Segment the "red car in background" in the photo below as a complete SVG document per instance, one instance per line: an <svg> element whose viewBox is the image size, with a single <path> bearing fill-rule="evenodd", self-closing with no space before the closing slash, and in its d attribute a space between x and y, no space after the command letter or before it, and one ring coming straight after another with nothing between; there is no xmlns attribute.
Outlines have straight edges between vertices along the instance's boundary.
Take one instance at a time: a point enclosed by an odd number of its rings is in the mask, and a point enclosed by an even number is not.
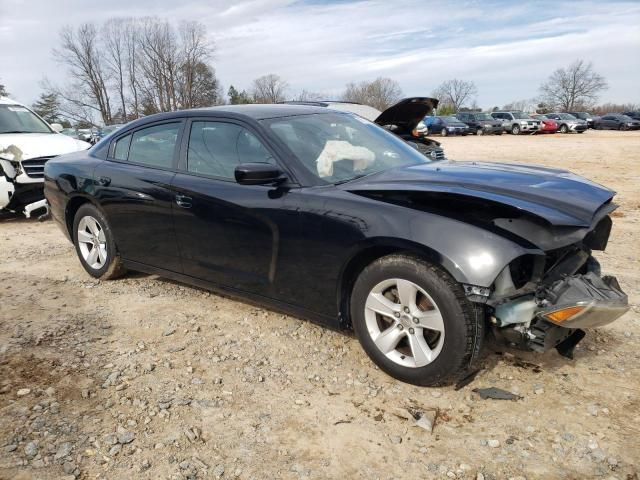
<svg viewBox="0 0 640 480"><path fill-rule="evenodd" d="M548 118L544 115L533 115L531 116L541 121L541 127L537 133L556 133L559 127L557 122L555 120Z"/></svg>

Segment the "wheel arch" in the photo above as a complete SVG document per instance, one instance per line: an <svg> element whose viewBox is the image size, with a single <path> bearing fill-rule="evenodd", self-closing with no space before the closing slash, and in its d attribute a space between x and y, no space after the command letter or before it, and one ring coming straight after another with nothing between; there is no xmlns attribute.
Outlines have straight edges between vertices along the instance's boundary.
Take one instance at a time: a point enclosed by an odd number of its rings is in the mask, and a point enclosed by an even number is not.
<svg viewBox="0 0 640 480"><path fill-rule="evenodd" d="M99 204L91 196L78 194L71 197L68 201L65 208L65 225L70 238L73 240L73 225L76 213L83 204L91 204L97 208L104 216L104 211L101 209Z"/></svg>
<svg viewBox="0 0 640 480"><path fill-rule="evenodd" d="M369 264L382 257L393 254L403 253L419 257L440 267L455 279L447 267L445 257L438 252L424 245L408 240L388 238L379 238L370 240L358 246L342 267L339 278L337 293L337 305L340 316L341 326L348 329L351 324L349 304L353 287L359 275Z"/></svg>

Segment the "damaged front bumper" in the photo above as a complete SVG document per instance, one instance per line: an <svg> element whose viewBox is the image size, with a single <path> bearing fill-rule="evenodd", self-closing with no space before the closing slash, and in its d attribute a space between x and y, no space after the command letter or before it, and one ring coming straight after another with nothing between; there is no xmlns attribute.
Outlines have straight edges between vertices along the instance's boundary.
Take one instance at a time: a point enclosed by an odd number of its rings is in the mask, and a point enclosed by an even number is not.
<svg viewBox="0 0 640 480"><path fill-rule="evenodd" d="M621 288L616 278L611 276L601 276L599 263L587 254L583 257L574 254L569 258L578 260L569 268L570 262L561 262L565 271L563 275L556 272L547 272L544 280L537 284L532 284L514 291L509 268L505 269L497 279L495 286L498 291L502 290L511 291L512 295L491 296L486 299L490 310L493 330L497 337L516 347L541 352L556 348L561 354L571 358L574 347L585 335L583 329L600 327L613 322L629 310L628 298Z"/></svg>

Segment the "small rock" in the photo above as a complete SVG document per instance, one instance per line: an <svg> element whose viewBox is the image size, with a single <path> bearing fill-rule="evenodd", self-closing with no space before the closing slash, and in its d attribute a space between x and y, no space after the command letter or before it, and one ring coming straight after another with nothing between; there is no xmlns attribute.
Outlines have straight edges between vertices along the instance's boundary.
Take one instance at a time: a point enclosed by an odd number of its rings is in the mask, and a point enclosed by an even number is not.
<svg viewBox="0 0 640 480"><path fill-rule="evenodd" d="M138 471L143 472L147 470L151 467L151 464L149 460L148 459L144 459L141 464Z"/></svg>
<svg viewBox="0 0 640 480"><path fill-rule="evenodd" d="M51 387L48 387L45 391L45 392L48 396L52 396L55 395L56 391L55 388Z"/></svg>
<svg viewBox="0 0 640 480"><path fill-rule="evenodd" d="M75 464L71 462L65 462L63 465L63 471L67 474L73 474L76 468Z"/></svg>
<svg viewBox="0 0 640 480"><path fill-rule="evenodd" d="M38 446L36 442L31 441L27 443L24 449L25 454L28 459L32 459L33 458L37 455L38 451Z"/></svg>
<svg viewBox="0 0 640 480"><path fill-rule="evenodd" d="M476 476L476 480L485 480L485 476L482 474L484 473L478 472Z"/></svg>
<svg viewBox="0 0 640 480"><path fill-rule="evenodd" d="M616 467L618 464L618 462L616 458L614 457L610 457L607 459L607 463L612 467Z"/></svg>
<svg viewBox="0 0 640 480"><path fill-rule="evenodd" d="M135 438L135 433L132 432L127 430L122 427L118 427L117 432L117 439L118 443L123 444L128 444L132 442Z"/></svg>
<svg viewBox="0 0 640 480"><path fill-rule="evenodd" d="M500 444L499 440L495 439L491 439L487 441L487 445L492 448L497 448L501 445Z"/></svg>
<svg viewBox="0 0 640 480"><path fill-rule="evenodd" d="M588 443L588 447L591 451L592 450L598 449L598 442L594 439L590 439Z"/></svg>
<svg viewBox="0 0 640 480"><path fill-rule="evenodd" d="M539 387L534 389L534 394L539 395L544 393L544 389L543 387Z"/></svg>
<svg viewBox="0 0 640 480"><path fill-rule="evenodd" d="M71 454L72 450L72 444L69 442L64 442L64 443L60 445L55 455L55 460L63 459L64 458Z"/></svg>
<svg viewBox="0 0 640 480"><path fill-rule="evenodd" d="M168 336L173 335L176 331L177 330L173 327L170 327L163 332L163 336Z"/></svg>
<svg viewBox="0 0 640 480"><path fill-rule="evenodd" d="M394 444L399 444L402 442L402 438L401 436L393 435L389 437L391 443Z"/></svg>
<svg viewBox="0 0 640 480"><path fill-rule="evenodd" d="M420 427L431 433L435 424L436 416L436 411L427 411L423 412L419 419L415 422L414 426Z"/></svg>
<svg viewBox="0 0 640 480"><path fill-rule="evenodd" d="M109 456L114 456L118 454L121 451L122 447L120 444L115 444L117 445L112 446L109 451Z"/></svg>
<svg viewBox="0 0 640 480"><path fill-rule="evenodd" d="M104 443L108 445L114 445L118 443L117 436L114 434L108 434L103 437L103 439Z"/></svg>
<svg viewBox="0 0 640 480"><path fill-rule="evenodd" d="M31 391L29 388L22 388L17 391L17 396L21 397L24 396L28 395Z"/></svg>
<svg viewBox="0 0 640 480"><path fill-rule="evenodd" d="M4 451L8 453L12 452L16 450L18 446L15 444L11 444L4 447Z"/></svg>
<svg viewBox="0 0 640 480"><path fill-rule="evenodd" d="M216 466L213 471L213 476L218 479L222 478L223 475L225 471L224 465L220 464Z"/></svg>

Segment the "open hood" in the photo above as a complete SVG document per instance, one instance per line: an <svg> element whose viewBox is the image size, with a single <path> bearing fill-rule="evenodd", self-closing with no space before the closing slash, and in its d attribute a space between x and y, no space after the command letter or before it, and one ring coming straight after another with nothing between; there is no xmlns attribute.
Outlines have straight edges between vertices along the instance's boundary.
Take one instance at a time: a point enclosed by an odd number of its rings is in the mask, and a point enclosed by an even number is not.
<svg viewBox="0 0 640 480"><path fill-rule="evenodd" d="M613 198L615 192L568 171L537 166L475 162L460 162L442 161L392 169L369 175L342 185L345 190L360 194L380 192L393 192L398 195L414 192L424 192L482 199L509 206L539 217L556 226L586 227L590 225L603 206Z"/></svg>
<svg viewBox="0 0 640 480"><path fill-rule="evenodd" d="M375 123L382 126L395 125L406 132L412 131L424 117L430 114L436 109L439 102L437 99L425 97L411 97L402 100L384 111L375 119Z"/></svg>

